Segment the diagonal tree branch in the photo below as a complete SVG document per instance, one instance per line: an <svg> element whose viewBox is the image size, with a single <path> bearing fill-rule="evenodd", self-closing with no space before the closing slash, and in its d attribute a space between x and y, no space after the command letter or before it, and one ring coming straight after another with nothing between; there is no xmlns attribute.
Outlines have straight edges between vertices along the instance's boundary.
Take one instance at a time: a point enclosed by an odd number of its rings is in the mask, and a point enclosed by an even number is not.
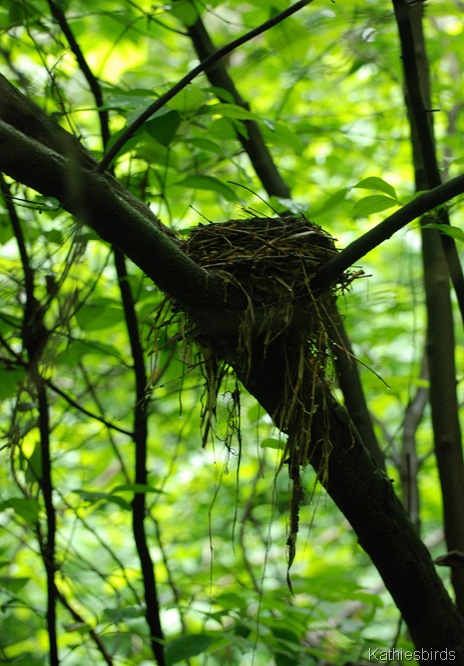
<svg viewBox="0 0 464 666"><path fill-rule="evenodd" d="M118 138L105 155L98 166L98 171L103 172L107 169L119 151L140 127L155 113L163 107L199 75L204 72L240 46L270 29L301 9L314 1L312 0L299 0L288 8L270 18L262 24L206 56L204 60L181 79L169 90L143 111L133 122Z"/></svg>
<svg viewBox="0 0 464 666"><path fill-rule="evenodd" d="M421 216L445 204L454 198L464 193L464 173L449 181L421 194L384 220L375 227L351 243L333 258L329 260L319 272L312 282L313 289L323 290L336 282L340 274L355 264L364 256L411 222Z"/></svg>

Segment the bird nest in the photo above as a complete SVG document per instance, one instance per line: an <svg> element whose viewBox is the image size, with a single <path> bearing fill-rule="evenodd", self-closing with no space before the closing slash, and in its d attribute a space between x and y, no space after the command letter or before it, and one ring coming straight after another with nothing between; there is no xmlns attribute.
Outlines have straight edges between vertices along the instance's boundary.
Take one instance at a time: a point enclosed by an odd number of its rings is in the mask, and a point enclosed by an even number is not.
<svg viewBox="0 0 464 666"><path fill-rule="evenodd" d="M284 385L277 399L270 400L270 414L279 428L293 434L292 455L299 465L308 462L309 446L314 434L311 430L311 416L315 407L310 405L315 385L326 381L326 375L335 292L347 286L351 279L349 274L341 275L338 285L322 293L313 293L310 281L337 252L333 238L319 227L300 216L286 215L278 218L250 218L197 226L180 245L184 252L199 265L222 278L226 292L232 288L242 295L245 306L241 310L218 312L191 310L184 313L184 339L197 341L203 356L208 394L207 407L204 423L208 425L214 416L217 393L221 378L225 373L224 366L232 366L237 375L248 388L256 384L256 366L268 371L270 362L284 369Z"/></svg>
<svg viewBox="0 0 464 666"><path fill-rule="evenodd" d="M293 487L290 511L289 546L289 565L293 559L298 528L298 508L303 497L300 472L310 462L312 446L323 446L324 455L329 456L328 423L324 416L324 405L317 404L318 387L327 385L327 372L333 326L332 322L336 292L348 286L353 276L343 273L337 285L321 293L315 293L311 286L312 279L337 252L333 238L319 227L300 216L286 215L278 218L251 218L197 226L180 245L184 252L199 265L223 278L226 292L230 287L242 294L245 307L237 311L211 312L190 310L184 313L184 339L197 342L201 353L206 386L202 423L204 445L208 439L216 413L216 405L221 382L231 368L252 393L256 393L278 427L289 435L281 461L288 464ZM269 404L263 403L262 396L269 393ZM217 325L222 319L223 328Z"/></svg>
<svg viewBox="0 0 464 666"><path fill-rule="evenodd" d="M233 220L219 224L201 225L194 229L182 246L187 255L204 268L221 276L226 282L239 288L245 295L248 305L242 322L255 336L266 330L268 342L273 336L281 334L289 327L302 326L310 332L316 325L314 318L314 299L310 285L311 279L318 271L336 252L333 239L318 226L309 222L301 216L286 216L281 218L252 218L241 220Z"/></svg>

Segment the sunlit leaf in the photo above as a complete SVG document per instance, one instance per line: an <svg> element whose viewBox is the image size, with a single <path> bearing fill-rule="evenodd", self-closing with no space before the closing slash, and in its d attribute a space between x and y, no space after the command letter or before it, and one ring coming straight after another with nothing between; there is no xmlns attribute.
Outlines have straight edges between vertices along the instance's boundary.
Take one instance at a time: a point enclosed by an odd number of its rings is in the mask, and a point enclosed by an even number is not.
<svg viewBox="0 0 464 666"><path fill-rule="evenodd" d="M214 103L216 104L204 105L201 110L202 114L215 115L241 120L261 120L260 116L239 105L223 103Z"/></svg>
<svg viewBox="0 0 464 666"><path fill-rule="evenodd" d="M213 177L205 175L191 175L193 176L188 176L182 180L175 183L175 185L190 189L208 190L218 193L228 201L236 201L238 198L234 191L227 185L226 185L217 179Z"/></svg>
<svg viewBox="0 0 464 666"><path fill-rule="evenodd" d="M10 508L14 510L19 515L28 523L32 525L37 524L40 510L40 505L37 500L25 498L11 498L0 502L0 512Z"/></svg>
<svg viewBox="0 0 464 666"><path fill-rule="evenodd" d="M445 235L450 237L460 242L464 242L464 232L461 228L451 225L430 223L428 224L424 225L420 228L427 229L434 229L439 231Z"/></svg>
<svg viewBox="0 0 464 666"><path fill-rule="evenodd" d="M379 195L372 195L361 199L354 203L353 208L353 213L355 217L366 217L374 213L380 212L398 205L398 202L390 197Z"/></svg>
<svg viewBox="0 0 464 666"><path fill-rule="evenodd" d="M379 177L368 177L359 182L353 186L353 189L363 189L380 191L395 199L397 199L396 191L394 187L381 178Z"/></svg>

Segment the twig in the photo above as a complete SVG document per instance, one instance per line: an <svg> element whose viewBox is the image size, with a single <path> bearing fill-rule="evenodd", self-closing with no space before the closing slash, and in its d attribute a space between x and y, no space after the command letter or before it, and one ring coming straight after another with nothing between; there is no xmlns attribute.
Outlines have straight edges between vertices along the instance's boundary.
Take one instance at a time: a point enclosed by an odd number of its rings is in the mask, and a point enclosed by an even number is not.
<svg viewBox="0 0 464 666"><path fill-rule="evenodd" d="M147 485L147 447L148 419L145 407L147 381L143 351L140 341L137 318L123 253L115 248L114 253L115 263L130 345L134 363L135 389L134 425L133 439L135 448L135 484ZM147 541L144 523L146 514L146 493L135 493L132 505L132 515L134 539L140 561L146 606L145 611L146 620L150 631L150 639L152 650L158 666L164 666L165 662L163 645L164 639L160 616L160 611L154 567Z"/></svg>
<svg viewBox="0 0 464 666"><path fill-rule="evenodd" d="M108 111L102 108L104 104L103 94L99 83L90 68L71 29L64 13L54 0L48 0L49 7L53 16L58 23L65 36L81 70L90 88L95 100L97 106L103 145L105 148L110 137L108 122Z"/></svg>
<svg viewBox="0 0 464 666"><path fill-rule="evenodd" d="M107 427L127 436L132 438L133 433L125 429L120 427L95 413L85 408L50 380L46 379L46 383L52 391L61 397L70 405L85 415L100 422Z"/></svg>

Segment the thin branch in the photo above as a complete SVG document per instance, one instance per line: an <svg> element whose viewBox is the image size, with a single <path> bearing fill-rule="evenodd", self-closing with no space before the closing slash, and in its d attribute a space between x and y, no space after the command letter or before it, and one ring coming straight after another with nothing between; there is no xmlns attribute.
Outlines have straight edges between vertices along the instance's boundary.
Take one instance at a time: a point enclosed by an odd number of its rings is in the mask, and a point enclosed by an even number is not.
<svg viewBox="0 0 464 666"><path fill-rule="evenodd" d="M109 666L113 666L114 662L111 656L107 650L103 642L94 629L90 627L88 630L89 634L103 658L104 662ZM60 590L57 590L57 598L68 611L75 621L80 624L86 624L83 618L70 603L65 596Z"/></svg>
<svg viewBox="0 0 464 666"><path fill-rule="evenodd" d="M293 5L226 45L216 50L208 56L179 81L169 90L148 107L128 126L111 147L98 165L97 172L102 173L106 170L121 149L145 121L164 106L200 74L242 45L273 27L312 2L314 0L300 0Z"/></svg>
<svg viewBox="0 0 464 666"><path fill-rule="evenodd" d="M128 335L134 364L135 388L134 427L133 439L135 447L135 484L147 485L147 463L148 413L146 409L146 394L147 380L144 356L139 334L137 317L123 253L115 248L114 253L115 263ZM150 641L153 653L158 666L164 666L165 662L163 645L164 639L160 616L160 608L153 562L150 553L145 528L146 506L146 493L134 493L132 505L132 519L134 539L140 561L146 606L145 615L150 632Z"/></svg>
<svg viewBox="0 0 464 666"><path fill-rule="evenodd" d="M358 364L342 319L338 311L330 322L332 355L339 385L342 392L345 406L365 445L381 470L385 472L385 456L379 446L371 418L358 369Z"/></svg>
<svg viewBox="0 0 464 666"><path fill-rule="evenodd" d="M56 515L53 503L53 488L51 472L52 467L50 447L50 434L49 409L46 389L41 376L36 371L34 379L37 391L39 418L40 446L41 454L41 473L38 480L44 500L46 517L46 539L41 541L41 552L46 574L47 584L47 608L46 612L47 620L47 627L49 638L50 666L58 666L59 662L57 640L56 611L57 589L55 579L56 566L55 557L56 525Z"/></svg>
<svg viewBox="0 0 464 666"><path fill-rule="evenodd" d="M38 424L40 439L41 470L37 480L43 496L46 516L46 539L39 539L39 543L46 576L47 600L46 618L49 640L50 666L58 666L59 662L57 639L56 612L55 555L56 525L56 515L53 503L53 488L51 470L49 407L47 394L44 382L39 369L39 362L48 333L43 321L44 313L43 305L35 298L34 272L32 268L19 218L9 195L9 189L2 176L0 182L2 192L5 196L6 203L14 233L19 249L25 281L26 298L22 324L22 343L28 357L27 369L37 393L39 420Z"/></svg>
<svg viewBox="0 0 464 666"><path fill-rule="evenodd" d="M108 428L114 430L131 438L133 437L133 433L123 428L122 428L89 410L85 408L50 380L47 378L46 383L50 389L65 400L68 404L90 418L100 422Z"/></svg>
<svg viewBox="0 0 464 666"><path fill-rule="evenodd" d="M59 25L65 36L81 70L93 94L97 107L99 118L103 147L106 147L110 137L108 122L108 111L102 108L104 104L103 96L99 82L92 72L71 29L64 13L54 0L48 0L49 7L53 16Z"/></svg>
<svg viewBox="0 0 464 666"><path fill-rule="evenodd" d="M418 473L420 466L420 462L418 458L416 436L417 430L422 420L425 409L428 403L429 395L429 388L425 386L419 386L414 396L409 402L404 415L403 425L400 470L403 498L403 502L410 518L419 530L420 524L420 499L418 479ZM420 375L421 380L429 380L426 356L424 354Z"/></svg>

